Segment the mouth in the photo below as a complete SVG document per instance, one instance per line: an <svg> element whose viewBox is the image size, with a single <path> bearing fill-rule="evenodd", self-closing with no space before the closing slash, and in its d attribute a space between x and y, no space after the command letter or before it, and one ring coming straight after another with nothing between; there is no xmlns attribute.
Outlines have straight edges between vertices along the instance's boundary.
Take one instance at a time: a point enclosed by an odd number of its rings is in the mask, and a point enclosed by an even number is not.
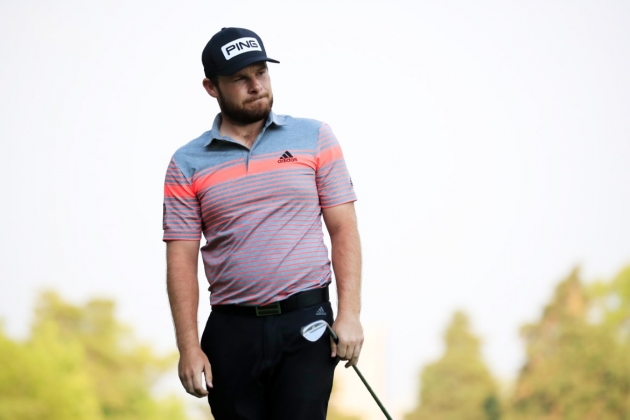
<svg viewBox="0 0 630 420"><path fill-rule="evenodd" d="M259 101L263 99L267 99L267 97L266 96L263 96L253 99L247 101L246 104L253 103Z"/></svg>

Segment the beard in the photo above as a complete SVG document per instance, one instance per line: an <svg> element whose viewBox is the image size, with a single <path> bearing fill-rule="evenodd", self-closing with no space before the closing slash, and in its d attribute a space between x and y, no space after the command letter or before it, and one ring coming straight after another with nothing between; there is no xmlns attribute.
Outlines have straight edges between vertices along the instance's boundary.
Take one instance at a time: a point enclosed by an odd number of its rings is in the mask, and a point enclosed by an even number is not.
<svg viewBox="0 0 630 420"><path fill-rule="evenodd" d="M235 124L246 125L267 119L271 111L273 104L273 95L270 93L258 97L248 101L243 104L237 104L224 97L220 89L217 89L218 93L218 102L222 115ZM261 99L266 97L268 101L257 101L257 99Z"/></svg>

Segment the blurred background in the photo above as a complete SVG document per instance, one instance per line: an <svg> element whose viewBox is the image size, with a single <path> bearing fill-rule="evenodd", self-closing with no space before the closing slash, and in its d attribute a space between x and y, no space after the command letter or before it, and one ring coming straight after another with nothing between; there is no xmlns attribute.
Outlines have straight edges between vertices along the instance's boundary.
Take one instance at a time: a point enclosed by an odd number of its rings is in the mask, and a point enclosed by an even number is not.
<svg viewBox="0 0 630 420"><path fill-rule="evenodd" d="M202 88L201 50L212 35L226 25L250 28L262 37L269 55L282 63L270 65L276 113L323 120L332 127L342 146L359 200L356 204L364 253L363 320L366 340L360 367L395 419L628 419L630 412L630 7L625 1L578 2L424 1L107 1L0 1L0 146L1 166L0 307L0 419L209 419L207 404L183 393L175 369L177 358L166 293L161 221L163 181L169 159L177 148L209 129L218 107ZM330 409L330 419L375 419L383 417L354 372L339 367ZM209 312L207 282L201 274L199 322L202 327Z"/></svg>

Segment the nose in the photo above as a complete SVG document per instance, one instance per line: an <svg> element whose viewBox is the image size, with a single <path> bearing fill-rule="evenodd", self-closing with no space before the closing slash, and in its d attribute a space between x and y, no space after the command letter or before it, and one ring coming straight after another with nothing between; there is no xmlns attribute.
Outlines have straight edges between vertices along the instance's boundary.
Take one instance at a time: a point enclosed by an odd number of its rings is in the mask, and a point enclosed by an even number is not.
<svg viewBox="0 0 630 420"><path fill-rule="evenodd" d="M250 82L249 85L249 89L250 93L257 93L261 91L262 90L262 86L258 79L256 77L252 77Z"/></svg>

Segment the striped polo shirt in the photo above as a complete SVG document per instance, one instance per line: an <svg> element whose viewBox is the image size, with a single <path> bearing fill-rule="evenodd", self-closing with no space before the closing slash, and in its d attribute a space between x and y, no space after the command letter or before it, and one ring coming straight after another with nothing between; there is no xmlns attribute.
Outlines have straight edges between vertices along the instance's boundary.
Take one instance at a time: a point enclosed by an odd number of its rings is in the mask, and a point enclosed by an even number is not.
<svg viewBox="0 0 630 420"><path fill-rule="evenodd" d="M228 304L262 305L283 299L298 292L327 285L332 279L327 249L323 241L321 209L355 201L356 197L338 141L328 125L315 120L296 118L271 113L262 130L250 149L219 132L221 114L217 115L211 130L182 147L173 155L166 174L164 194L163 240L200 240L202 231L206 241L201 252L211 295L211 305Z"/></svg>

